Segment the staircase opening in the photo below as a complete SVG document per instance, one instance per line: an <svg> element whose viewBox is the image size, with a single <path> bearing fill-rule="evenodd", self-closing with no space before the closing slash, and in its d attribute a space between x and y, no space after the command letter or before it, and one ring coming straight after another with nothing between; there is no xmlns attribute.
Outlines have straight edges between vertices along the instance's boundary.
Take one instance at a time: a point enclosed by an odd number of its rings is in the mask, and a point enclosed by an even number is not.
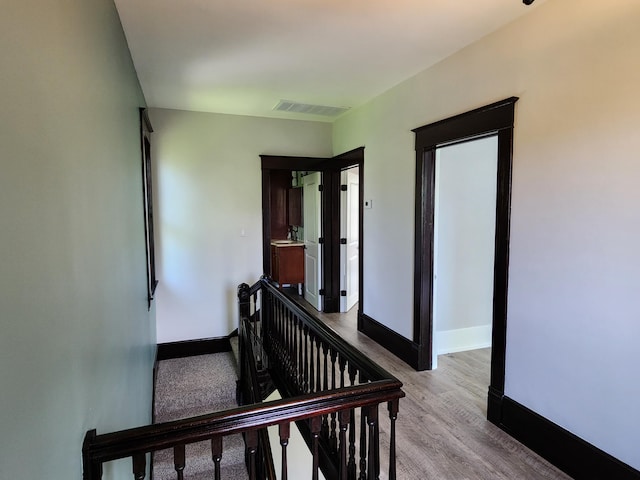
<svg viewBox="0 0 640 480"><path fill-rule="evenodd" d="M83 446L83 480L102 479L103 463L130 457L135 480L144 480L150 472L147 460L150 453L153 463L153 478L215 478L246 478L250 480L298 478L319 479L321 474L331 479L379 478L382 471L389 479L396 480L396 452L395 425L403 392L399 381L345 341L316 317L280 290L278 286L265 277L252 286L243 284L238 287L239 317L237 357L205 355L166 363L158 368L158 379L180 377L164 386L158 384L154 424L100 435L94 429L87 432ZM308 475L295 473L289 458L303 443L309 453ZM222 367L209 363L214 360L231 365L226 381L215 375ZM233 377L239 377L235 391L237 407L233 407ZM206 382L193 378L197 369L210 380ZM174 394L175 404L167 401L162 389ZM222 410L208 412L219 399ZM274 386L281 398L273 398Z"/></svg>

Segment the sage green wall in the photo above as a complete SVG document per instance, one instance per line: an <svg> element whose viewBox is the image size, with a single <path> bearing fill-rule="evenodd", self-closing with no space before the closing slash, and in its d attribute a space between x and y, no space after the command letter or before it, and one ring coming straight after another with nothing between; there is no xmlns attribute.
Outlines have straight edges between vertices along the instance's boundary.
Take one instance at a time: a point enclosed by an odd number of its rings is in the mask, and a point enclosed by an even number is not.
<svg viewBox="0 0 640 480"><path fill-rule="evenodd" d="M640 92L640 1L563 0L546 2L523 17L408 80L336 121L334 128L334 153L365 145L365 198L373 200L373 208L364 212L364 313L410 339L412 332L414 201L415 157L412 129L513 95L521 98L516 104L507 335L506 395L634 467L640 469L639 433L640 429L640 375L638 365L640 262L640 156Z"/></svg>
<svg viewBox="0 0 640 480"><path fill-rule="evenodd" d="M0 479L81 479L81 446L85 431L95 427L100 433L147 423L150 419L152 365L155 341L154 314L147 311L138 111L144 101L113 1L109 0L11 0L3 3L0 18L0 166ZM130 478L130 464L106 470L105 478Z"/></svg>

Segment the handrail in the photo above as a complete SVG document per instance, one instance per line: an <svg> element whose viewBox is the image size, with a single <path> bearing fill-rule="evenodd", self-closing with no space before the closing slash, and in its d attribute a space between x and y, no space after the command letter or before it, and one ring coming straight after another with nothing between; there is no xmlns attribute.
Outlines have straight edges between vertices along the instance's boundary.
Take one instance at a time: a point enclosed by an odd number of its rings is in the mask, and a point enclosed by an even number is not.
<svg viewBox="0 0 640 480"><path fill-rule="evenodd" d="M238 291L241 324L247 324L246 331L252 333L251 341L260 347L261 359L266 358L272 378L283 397L298 398L303 395L320 395L331 392L347 391L352 387L388 388L388 396L378 393L375 407L369 408L364 404L352 404L347 415L338 415L334 412L321 414L318 433L308 423L299 423L298 427L310 448L315 444L314 459L328 478L355 479L358 465L360 469L359 477L377 479L380 471L379 436L377 404L388 402L391 423L389 449L389 479L395 479L395 421L398 410L398 400L403 397L402 384L398 379L357 350L293 299L284 294L268 277L264 276L250 288L246 283L239 286ZM348 448L348 462L342 456ZM344 435L348 430L348 447ZM360 438L356 441L356 430Z"/></svg>
<svg viewBox="0 0 640 480"><path fill-rule="evenodd" d="M246 319L241 319L239 327L239 336L240 360L241 370L245 375L241 374L240 382L240 395L242 404L252 404L261 403L263 399L261 395L260 388L256 366L254 361L246 361L246 359L255 359L251 339L251 323ZM259 463L257 467L260 472L259 477L265 480L277 480L269 436L267 430L264 428L259 430L258 434L257 459Z"/></svg>
<svg viewBox="0 0 640 480"><path fill-rule="evenodd" d="M319 336L333 347L349 361L353 362L371 381L385 379L397 381L399 389L402 385L397 378L356 349L325 324L313 316L275 286L269 277L263 276L250 290L252 294L256 292L254 289L258 284L272 295L276 296L286 307L294 313Z"/></svg>
<svg viewBox="0 0 640 480"><path fill-rule="evenodd" d="M396 385L390 381L381 381L374 384L359 385L321 394L311 394L291 399L285 399L255 404L184 419L133 428L111 433L96 435L87 445L87 452L93 461L104 462L125 458L140 454L211 439L216 436L224 436L258 429L282 423L302 420L355 407L373 405L396 398Z"/></svg>
<svg viewBox="0 0 640 480"><path fill-rule="evenodd" d="M404 396L401 382L350 345L329 328L277 289L265 276L250 288L247 284L239 285L241 370L240 384L249 402L258 402L260 393L252 341L259 346L259 359L268 360L269 355L276 355L270 362L270 371L280 376L289 398L261 403L254 403L219 412L97 435L96 430L87 431L83 445L83 480L100 480L103 463L128 457L132 457L134 479L145 479L146 453L173 448L177 476L181 480L184 467L185 445L210 440L216 470L214 478L219 479L223 437L241 432L245 438L248 471L250 480L271 480L275 475L266 433L266 427L278 425L283 459L283 478L286 478L286 454L290 422L296 422L311 450L313 461L313 479L318 479L318 470L326 467L330 473L327 478L346 480L361 478L378 479L380 471L380 448L378 418L378 406L387 402L390 422L389 435L389 479L395 480L395 423L398 412L398 400Z"/></svg>

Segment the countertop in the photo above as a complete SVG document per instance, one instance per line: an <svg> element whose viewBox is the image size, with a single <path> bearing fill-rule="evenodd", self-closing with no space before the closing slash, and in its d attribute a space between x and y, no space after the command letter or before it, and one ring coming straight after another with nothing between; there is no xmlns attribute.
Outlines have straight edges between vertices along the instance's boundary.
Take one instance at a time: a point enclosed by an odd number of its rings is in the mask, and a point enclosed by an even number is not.
<svg viewBox="0 0 640 480"><path fill-rule="evenodd" d="M289 240L273 240L269 243L277 248L286 247L299 247L304 246L304 242L295 241Z"/></svg>

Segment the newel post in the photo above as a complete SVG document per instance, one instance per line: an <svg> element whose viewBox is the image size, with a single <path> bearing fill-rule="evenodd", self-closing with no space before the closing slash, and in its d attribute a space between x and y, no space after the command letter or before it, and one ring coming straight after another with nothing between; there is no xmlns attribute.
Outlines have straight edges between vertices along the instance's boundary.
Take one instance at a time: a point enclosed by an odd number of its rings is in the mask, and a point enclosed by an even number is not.
<svg viewBox="0 0 640 480"><path fill-rule="evenodd" d="M250 317L250 289L249 284L243 283L238 286L238 299L240 322L239 329L242 328L242 320Z"/></svg>
<svg viewBox="0 0 640 480"><path fill-rule="evenodd" d="M390 422L390 436L389 459L389 480L396 480L396 424L399 408L399 398L388 402L388 406Z"/></svg>
<svg viewBox="0 0 640 480"><path fill-rule="evenodd" d="M237 392L235 394L239 404L244 404L244 383L247 378L245 354L245 341L247 340L246 323L250 315L250 288L248 284L243 283L238 286L238 301L239 315L238 336L239 334L238 344L240 367L240 372Z"/></svg>
<svg viewBox="0 0 640 480"><path fill-rule="evenodd" d="M83 480L98 480L102 478L102 464L93 460L90 451L92 445L96 438L97 434L96 429L87 431L84 439L82 451L83 473Z"/></svg>
<svg viewBox="0 0 640 480"><path fill-rule="evenodd" d="M261 276L260 280L261 286L261 304L262 338L267 352L270 352L270 340L272 324L272 303L270 294L264 285L270 283L270 277L266 274Z"/></svg>

